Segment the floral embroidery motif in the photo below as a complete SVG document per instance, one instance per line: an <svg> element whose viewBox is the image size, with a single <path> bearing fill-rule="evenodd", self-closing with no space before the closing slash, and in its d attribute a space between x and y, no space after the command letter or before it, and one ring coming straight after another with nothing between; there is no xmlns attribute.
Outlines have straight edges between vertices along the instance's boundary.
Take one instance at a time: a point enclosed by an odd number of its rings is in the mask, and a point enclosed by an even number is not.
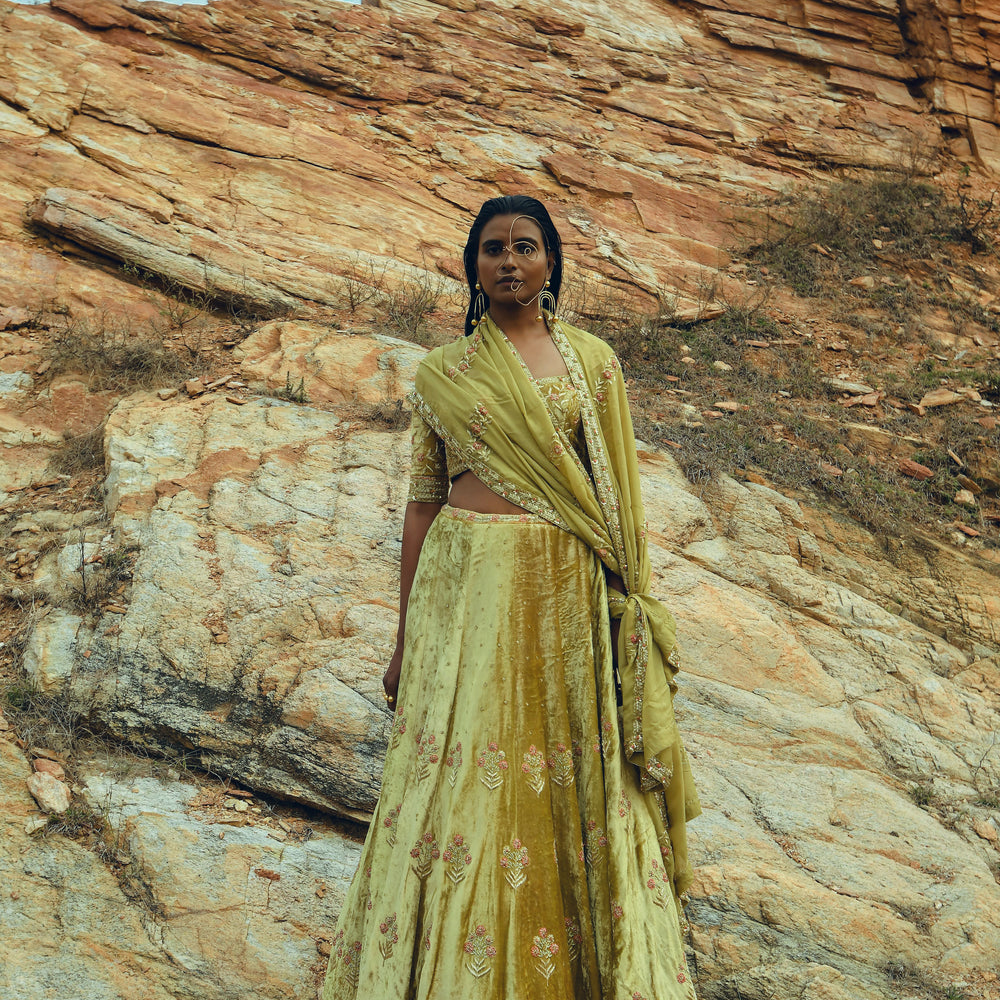
<svg viewBox="0 0 1000 1000"><path fill-rule="evenodd" d="M342 964L344 977L348 983L355 991L358 987L360 976L360 955L362 948L360 940L353 942L349 947L344 949L342 953Z"/></svg>
<svg viewBox="0 0 1000 1000"><path fill-rule="evenodd" d="M610 755L614 746L613 739L614 729L610 719L605 719L602 723L602 731L600 736L601 746L601 754L606 760Z"/></svg>
<svg viewBox="0 0 1000 1000"><path fill-rule="evenodd" d="M463 835L455 833L450 840L442 855L442 860L448 865L447 876L454 884L460 883L466 876L466 867L471 864L472 858L465 844Z"/></svg>
<svg viewBox="0 0 1000 1000"><path fill-rule="evenodd" d="M652 864L646 884L649 889L653 891L654 896L653 903L666 910L670 897L670 878L668 874L655 859Z"/></svg>
<svg viewBox="0 0 1000 1000"><path fill-rule="evenodd" d="M558 462L566 452L565 447L557 434L554 434L552 440L549 453L550 459L554 462Z"/></svg>
<svg viewBox="0 0 1000 1000"><path fill-rule="evenodd" d="M379 943L379 949L384 961L391 957L393 950L393 946L399 941L397 928L396 924L397 920L397 914L393 913L380 923L379 928L383 939Z"/></svg>
<svg viewBox="0 0 1000 1000"><path fill-rule="evenodd" d="M492 417L485 403L479 400L468 422L470 444L468 445L483 460L489 453L489 448L482 439L492 421Z"/></svg>
<svg viewBox="0 0 1000 1000"><path fill-rule="evenodd" d="M658 842L662 856L668 865L673 864L668 859L672 859L672 850L669 835L669 830L665 830L658 838Z"/></svg>
<svg viewBox="0 0 1000 1000"><path fill-rule="evenodd" d="M417 737L416 764L416 773L418 782L425 780L430 775L430 766L437 763L439 759L439 751L436 745L436 737L432 734L426 735L422 728Z"/></svg>
<svg viewBox="0 0 1000 1000"><path fill-rule="evenodd" d="M514 891L527 880L523 870L529 865L529 860L527 848L523 846L519 838L514 838L509 846L503 848L500 864L505 870L505 877Z"/></svg>
<svg viewBox="0 0 1000 1000"><path fill-rule="evenodd" d="M445 764L449 771L447 776L450 785L454 787L458 774L458 770L461 766L463 760L462 749L462 744L459 740L450 750L445 760Z"/></svg>
<svg viewBox="0 0 1000 1000"><path fill-rule="evenodd" d="M575 917L566 917L565 924L568 947L568 954L571 961L575 961L579 956L583 939L579 923Z"/></svg>
<svg viewBox="0 0 1000 1000"><path fill-rule="evenodd" d="M522 771L526 776L529 787L535 791L536 795L540 795L545 785L545 770L549 766L543 754L536 749L535 745L531 745L523 757Z"/></svg>
<svg viewBox="0 0 1000 1000"><path fill-rule="evenodd" d="M487 975L491 970L491 961L498 953L491 936L487 934L485 926L480 924L467 939L464 946L465 953L470 956L466 961L466 968L477 979Z"/></svg>
<svg viewBox="0 0 1000 1000"><path fill-rule="evenodd" d="M621 818L625 818L632 810L632 805L631 800L623 788L620 793L618 807L618 813Z"/></svg>
<svg viewBox="0 0 1000 1000"><path fill-rule="evenodd" d="M586 825L587 829L586 836L586 855L588 866L600 865L603 861L605 854L604 850L608 843L604 830L597 826L596 820L588 820Z"/></svg>
<svg viewBox="0 0 1000 1000"><path fill-rule="evenodd" d="M686 982L687 978L683 971L679 971L677 974L677 981L682 984Z"/></svg>
<svg viewBox="0 0 1000 1000"><path fill-rule="evenodd" d="M416 843L410 852L410 856L416 861L411 867L421 880L426 880L431 871L432 862L440 857L439 847L431 832L426 832Z"/></svg>
<svg viewBox="0 0 1000 1000"><path fill-rule="evenodd" d="M483 770L479 780L488 788L494 790L503 784L503 771L507 771L508 765L505 752L499 749L498 744L494 741L490 741L487 750L483 751L477 759L477 766Z"/></svg>
<svg viewBox="0 0 1000 1000"><path fill-rule="evenodd" d="M394 808L390 809L387 815L383 821L383 826L387 829L386 841L390 847L394 846L396 842L396 829L401 808L401 804L397 804Z"/></svg>
<svg viewBox="0 0 1000 1000"><path fill-rule="evenodd" d="M463 468L471 468L480 479L495 493L550 523L569 531L570 527L551 504L528 490L524 490L515 484L507 481L486 463L480 461L479 452L462 443L450 433L434 412L415 392L413 398L414 407L421 417L445 443L446 450L465 463Z"/></svg>
<svg viewBox="0 0 1000 1000"><path fill-rule="evenodd" d="M616 900L612 900L611 905L611 913L613 920L617 921L623 918L624 914L623 906Z"/></svg>
<svg viewBox="0 0 1000 1000"><path fill-rule="evenodd" d="M480 440L485 433L492 421L492 417L487 406L483 401L479 401L476 405L468 423L470 437L474 440Z"/></svg>
<svg viewBox="0 0 1000 1000"><path fill-rule="evenodd" d="M552 772L552 781L563 788L572 784L575 779L573 763L573 753L563 742L559 742L556 747L556 751L549 760L548 765Z"/></svg>
<svg viewBox="0 0 1000 1000"><path fill-rule="evenodd" d="M481 329L477 329L468 339L469 343L460 361L454 366L449 367L447 370L448 377L455 380L459 374L467 371L471 366L476 351L482 339L483 335Z"/></svg>
<svg viewBox="0 0 1000 1000"><path fill-rule="evenodd" d="M634 991L631 1000L646 1000L646 998L638 991Z"/></svg>
<svg viewBox="0 0 1000 1000"><path fill-rule="evenodd" d="M558 953L559 949L552 934L548 934L547 928L541 927L532 941L531 954L535 959L535 968L547 981L555 970L554 956Z"/></svg>
<svg viewBox="0 0 1000 1000"><path fill-rule="evenodd" d="M406 722L405 715L401 706L397 711L392 734L390 749L394 751L398 747L401 737L406 733Z"/></svg>

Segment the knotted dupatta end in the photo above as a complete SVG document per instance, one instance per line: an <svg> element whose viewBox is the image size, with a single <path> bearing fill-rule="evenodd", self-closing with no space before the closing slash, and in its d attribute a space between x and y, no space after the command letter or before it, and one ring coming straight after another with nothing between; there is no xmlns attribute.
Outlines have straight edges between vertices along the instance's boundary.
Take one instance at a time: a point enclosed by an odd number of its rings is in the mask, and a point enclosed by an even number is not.
<svg viewBox="0 0 1000 1000"><path fill-rule="evenodd" d="M679 668L675 621L669 611L656 599L644 594L624 595L609 589L609 610L612 618L621 618L617 654L622 691L622 727L625 752L628 760L639 769L641 791L661 797L665 815L657 818L663 821L664 830L657 830L662 846L669 842L669 856L664 859L672 869L674 890L678 898L689 886L693 878L687 850L686 823L702 813L689 763L675 719L672 699L676 689L675 676Z"/></svg>

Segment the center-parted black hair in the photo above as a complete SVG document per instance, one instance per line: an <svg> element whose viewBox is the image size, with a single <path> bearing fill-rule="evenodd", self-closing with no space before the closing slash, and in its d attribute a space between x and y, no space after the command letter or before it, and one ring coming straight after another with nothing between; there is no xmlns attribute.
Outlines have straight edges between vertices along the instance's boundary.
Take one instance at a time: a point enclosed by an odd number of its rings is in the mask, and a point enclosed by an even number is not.
<svg viewBox="0 0 1000 1000"><path fill-rule="evenodd" d="M475 287L477 280L476 267L481 233L486 224L493 218L500 215L526 216L536 221L542 232L546 252L554 255L554 267L549 279L550 284L548 289L557 303L560 292L563 266L561 240L548 212L541 202L531 197L522 195L508 195L487 200L482 206L470 230L463 257L470 298L465 323L465 336L473 333L474 305L477 294ZM489 307L489 300L486 296L486 306Z"/></svg>

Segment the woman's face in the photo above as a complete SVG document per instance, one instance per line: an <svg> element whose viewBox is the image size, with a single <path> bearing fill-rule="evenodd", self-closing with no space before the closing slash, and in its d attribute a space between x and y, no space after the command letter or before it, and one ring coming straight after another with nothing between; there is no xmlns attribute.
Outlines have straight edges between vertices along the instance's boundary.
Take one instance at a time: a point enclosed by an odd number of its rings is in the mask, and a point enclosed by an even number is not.
<svg viewBox="0 0 1000 1000"><path fill-rule="evenodd" d="M483 291L492 304L512 307L532 305L543 288L554 266L554 255L546 252L541 228L535 220L527 216L499 215L488 221L481 232L477 260L477 275Z"/></svg>

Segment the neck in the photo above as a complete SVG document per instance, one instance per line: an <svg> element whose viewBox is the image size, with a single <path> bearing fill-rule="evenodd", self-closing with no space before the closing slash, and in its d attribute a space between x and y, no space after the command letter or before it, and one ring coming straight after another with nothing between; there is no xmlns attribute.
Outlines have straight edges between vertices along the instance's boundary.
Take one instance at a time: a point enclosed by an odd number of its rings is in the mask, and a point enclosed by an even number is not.
<svg viewBox="0 0 1000 1000"><path fill-rule="evenodd" d="M517 306L512 308L496 305L491 303L489 311L494 323L511 339L528 339L542 335L548 335L548 329L544 319L539 319L540 312L536 302L529 307Z"/></svg>

